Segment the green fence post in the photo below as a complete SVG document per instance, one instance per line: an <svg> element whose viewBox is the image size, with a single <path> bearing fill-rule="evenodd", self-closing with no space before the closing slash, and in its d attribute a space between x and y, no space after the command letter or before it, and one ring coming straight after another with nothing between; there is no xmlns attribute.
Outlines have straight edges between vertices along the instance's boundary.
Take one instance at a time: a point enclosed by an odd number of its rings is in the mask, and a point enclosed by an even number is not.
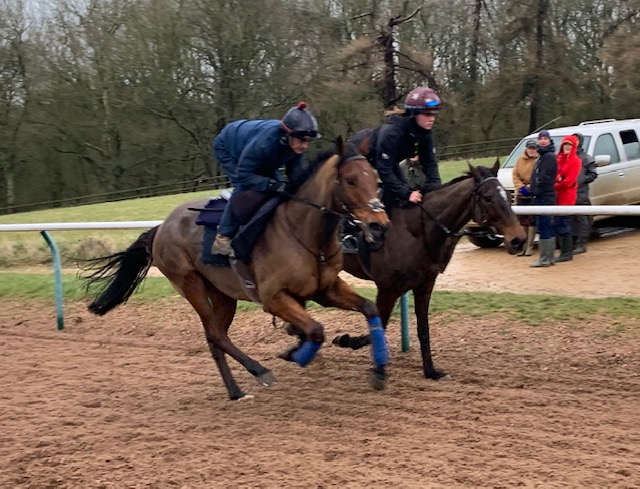
<svg viewBox="0 0 640 489"><path fill-rule="evenodd" d="M401 340L402 352L406 352L410 349L409 326L409 312L408 297L408 293L406 293L401 296L400 300L401 314Z"/></svg>
<svg viewBox="0 0 640 489"><path fill-rule="evenodd" d="M48 233L45 231L41 231L41 234L44 238L51 249L53 261L54 269L55 294L56 300L57 324L57 329L61 331L64 327L63 308L63 293L61 271L61 262L59 252L55 243Z"/></svg>

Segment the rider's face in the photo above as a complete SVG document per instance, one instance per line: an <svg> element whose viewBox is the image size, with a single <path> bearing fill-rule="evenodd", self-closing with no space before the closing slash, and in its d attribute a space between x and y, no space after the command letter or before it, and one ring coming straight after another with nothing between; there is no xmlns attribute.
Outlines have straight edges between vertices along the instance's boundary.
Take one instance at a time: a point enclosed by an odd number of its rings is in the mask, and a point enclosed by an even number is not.
<svg viewBox="0 0 640 489"><path fill-rule="evenodd" d="M303 138L299 138L291 136L289 139L289 144L292 150L297 154L302 154L306 152L309 148L310 143L311 139L307 137Z"/></svg>
<svg viewBox="0 0 640 489"><path fill-rule="evenodd" d="M416 122L418 126L426 130L431 130L435 122L435 115L429 114L417 114L416 117Z"/></svg>

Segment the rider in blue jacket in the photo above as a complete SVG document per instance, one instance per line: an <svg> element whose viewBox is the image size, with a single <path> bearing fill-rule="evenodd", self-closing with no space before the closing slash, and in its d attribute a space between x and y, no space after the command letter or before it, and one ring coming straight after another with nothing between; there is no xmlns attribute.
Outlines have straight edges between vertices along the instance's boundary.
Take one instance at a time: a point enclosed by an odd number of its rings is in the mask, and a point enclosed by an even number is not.
<svg viewBox="0 0 640 489"><path fill-rule="evenodd" d="M319 137L317 121L308 109L306 103L300 102L297 106L290 109L281 120L239 120L226 125L212 143L214 154L230 180L234 188L232 197L223 214L213 246L212 252L222 255L232 255L231 241L237 232L240 223L233 209L233 197L248 190L261 193L285 191L286 185L279 171L284 166L287 177L291 180L296 171L300 170L304 153L309 149L310 141Z"/></svg>

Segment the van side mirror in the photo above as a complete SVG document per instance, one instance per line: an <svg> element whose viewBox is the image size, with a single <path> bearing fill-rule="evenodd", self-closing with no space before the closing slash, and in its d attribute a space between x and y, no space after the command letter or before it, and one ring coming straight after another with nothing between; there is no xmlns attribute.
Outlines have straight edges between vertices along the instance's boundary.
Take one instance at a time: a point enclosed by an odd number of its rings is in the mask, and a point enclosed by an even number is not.
<svg viewBox="0 0 640 489"><path fill-rule="evenodd" d="M596 155L595 158L595 162L597 167L609 165L611 162L611 156L609 155Z"/></svg>

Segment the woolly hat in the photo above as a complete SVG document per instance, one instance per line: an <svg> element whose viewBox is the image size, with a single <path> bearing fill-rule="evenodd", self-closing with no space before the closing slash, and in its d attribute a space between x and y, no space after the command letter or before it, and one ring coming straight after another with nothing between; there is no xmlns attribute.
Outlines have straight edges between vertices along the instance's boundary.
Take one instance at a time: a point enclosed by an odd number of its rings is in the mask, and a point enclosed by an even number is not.
<svg viewBox="0 0 640 489"><path fill-rule="evenodd" d="M551 139L551 138L550 134L548 130L543 130L539 132L538 137L539 138L545 137Z"/></svg>

